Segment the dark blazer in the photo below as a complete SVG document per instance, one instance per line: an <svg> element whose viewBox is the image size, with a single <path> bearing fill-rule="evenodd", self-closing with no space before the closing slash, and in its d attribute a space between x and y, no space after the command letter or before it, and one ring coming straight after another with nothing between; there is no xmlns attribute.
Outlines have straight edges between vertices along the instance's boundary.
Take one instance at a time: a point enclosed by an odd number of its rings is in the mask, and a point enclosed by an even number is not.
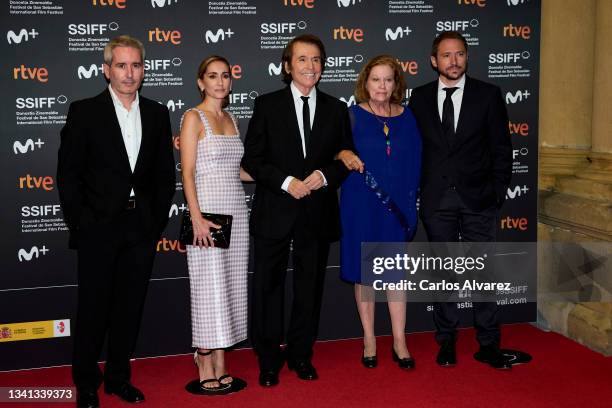
<svg viewBox="0 0 612 408"><path fill-rule="evenodd" d="M66 122L61 132L61 142L58 156L57 181L60 199L65 219L71 233L69 247L77 248L79 230L104 223L110 223L126 207L132 187L135 193L137 211L141 213L144 223L149 230L143 232L156 240L167 224L169 208L175 191L175 168L171 140L171 129L168 111L166 107L152 100L140 96L139 101L142 129L142 140L135 169L132 173L110 92L107 88L100 95L71 103Z"/></svg>
<svg viewBox="0 0 612 408"><path fill-rule="evenodd" d="M475 211L481 211L494 205L502 206L512 173L512 149L509 131L507 110L499 87L467 76L454 142L450 145L443 132L437 103L438 80L429 83L413 90L410 98L409 105L417 119L423 142L420 211L423 216L428 216L438 208L442 195L449 185L453 184L467 207Z"/></svg>
<svg viewBox="0 0 612 408"><path fill-rule="evenodd" d="M290 87L260 96L255 101L253 116L249 123L245 141L245 152L241 165L256 181L255 197L253 202L250 223L251 234L267 238L278 239L285 237L289 234L301 210L305 211L308 218L311 231L320 239L332 241L340 239L340 226L338 200L336 191L349 172L340 160L335 160L334 156L342 149L353 149L350 125L346 104L331 96L317 90L316 110L309 143L306 148L308 154L304 158L293 98ZM288 175L303 180L315 170L322 171L328 183L328 187L323 187L300 200L295 199L280 187Z"/></svg>

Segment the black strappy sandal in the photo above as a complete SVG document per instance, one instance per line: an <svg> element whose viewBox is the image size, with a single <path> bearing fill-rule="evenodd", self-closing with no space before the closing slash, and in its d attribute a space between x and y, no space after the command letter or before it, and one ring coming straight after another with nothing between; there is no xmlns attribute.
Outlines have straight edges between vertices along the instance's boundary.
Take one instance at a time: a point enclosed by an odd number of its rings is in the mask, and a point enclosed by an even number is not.
<svg viewBox="0 0 612 408"><path fill-rule="evenodd" d="M187 384L185 388L189 393L200 395L224 395L230 392L232 385L233 381L225 384L221 383L218 379L214 378L206 379L201 381L198 379L192 381ZM194 363L199 369L198 355L206 356L211 355L212 351L205 352L201 352L197 349L194 354ZM206 387L205 385L213 382L216 382L220 385L216 387Z"/></svg>

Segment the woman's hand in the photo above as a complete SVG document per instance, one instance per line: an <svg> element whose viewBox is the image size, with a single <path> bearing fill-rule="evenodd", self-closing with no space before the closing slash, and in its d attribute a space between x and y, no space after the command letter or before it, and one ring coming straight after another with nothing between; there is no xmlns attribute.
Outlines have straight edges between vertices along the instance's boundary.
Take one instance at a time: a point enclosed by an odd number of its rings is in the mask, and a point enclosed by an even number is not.
<svg viewBox="0 0 612 408"><path fill-rule="evenodd" d="M337 155L337 159L341 160L347 169L359 171L359 173L363 173L364 169L364 164L359 157L350 150L341 150Z"/></svg>
<svg viewBox="0 0 612 408"><path fill-rule="evenodd" d="M214 247L214 242L210 233L211 228L217 229L222 227L204 218L199 214L195 214L192 216L193 236L194 237L193 244L195 246L202 247Z"/></svg>

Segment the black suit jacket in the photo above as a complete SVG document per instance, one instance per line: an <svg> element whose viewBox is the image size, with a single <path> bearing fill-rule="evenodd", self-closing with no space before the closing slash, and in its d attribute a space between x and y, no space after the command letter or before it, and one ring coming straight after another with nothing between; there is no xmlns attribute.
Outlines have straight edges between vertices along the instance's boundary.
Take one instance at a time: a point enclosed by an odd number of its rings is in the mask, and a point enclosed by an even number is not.
<svg viewBox="0 0 612 408"><path fill-rule="evenodd" d="M346 104L331 96L317 90L316 110L306 157L303 156L301 140L291 89L287 88L258 97L255 102L253 116L249 123L245 141L245 152L241 165L257 181L250 222L251 233L256 236L274 239L279 239L287 236L294 226L300 211L305 211L310 231L319 239L332 241L340 238L339 210L336 190L349 173L341 161L333 158L342 149L353 149L350 125ZM303 180L315 170L321 170L329 184L298 201L280 187L288 175Z"/></svg>
<svg viewBox="0 0 612 408"><path fill-rule="evenodd" d="M413 90L409 104L417 120L423 141L420 212L423 216L427 216L437 209L444 192L452 182L467 207L475 211L481 211L494 205L502 206L512 173L512 149L509 131L507 110L499 87L467 76L455 138L451 146L443 132L437 103L438 81L434 81Z"/></svg>
<svg viewBox="0 0 612 408"><path fill-rule="evenodd" d="M139 100L142 129L142 138L135 169L132 173L110 92L107 89L95 97L74 102L70 105L66 123L61 132L61 142L58 156L57 181L60 198L65 220L70 230L70 248L78 247L78 230L105 223L109 224L126 206L132 189L134 189L137 207L148 230L142 233L156 240L167 224L169 208L175 191L175 170L171 139L171 129L168 110L165 106L141 96Z"/></svg>

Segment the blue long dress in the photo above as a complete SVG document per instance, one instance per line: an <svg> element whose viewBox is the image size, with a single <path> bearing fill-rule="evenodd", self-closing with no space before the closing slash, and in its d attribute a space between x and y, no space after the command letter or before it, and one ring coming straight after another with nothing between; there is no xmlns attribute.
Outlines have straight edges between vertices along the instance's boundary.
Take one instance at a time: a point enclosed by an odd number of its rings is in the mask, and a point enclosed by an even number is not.
<svg viewBox="0 0 612 408"><path fill-rule="evenodd" d="M360 158L365 164L365 168L371 172L380 186L395 202L407 220L412 233L408 238L397 217L384 206L374 192L367 187L362 174L353 171L341 186L340 211L343 235L341 241L341 278L347 282L361 283L360 258L361 242L403 242L413 238L417 223L416 200L420 177L422 144L416 121L410 109L405 106L402 114L386 119L389 129L389 136L391 144L391 154L387 157L385 136L383 132L383 125L375 116L358 105L350 107L354 145Z"/></svg>

